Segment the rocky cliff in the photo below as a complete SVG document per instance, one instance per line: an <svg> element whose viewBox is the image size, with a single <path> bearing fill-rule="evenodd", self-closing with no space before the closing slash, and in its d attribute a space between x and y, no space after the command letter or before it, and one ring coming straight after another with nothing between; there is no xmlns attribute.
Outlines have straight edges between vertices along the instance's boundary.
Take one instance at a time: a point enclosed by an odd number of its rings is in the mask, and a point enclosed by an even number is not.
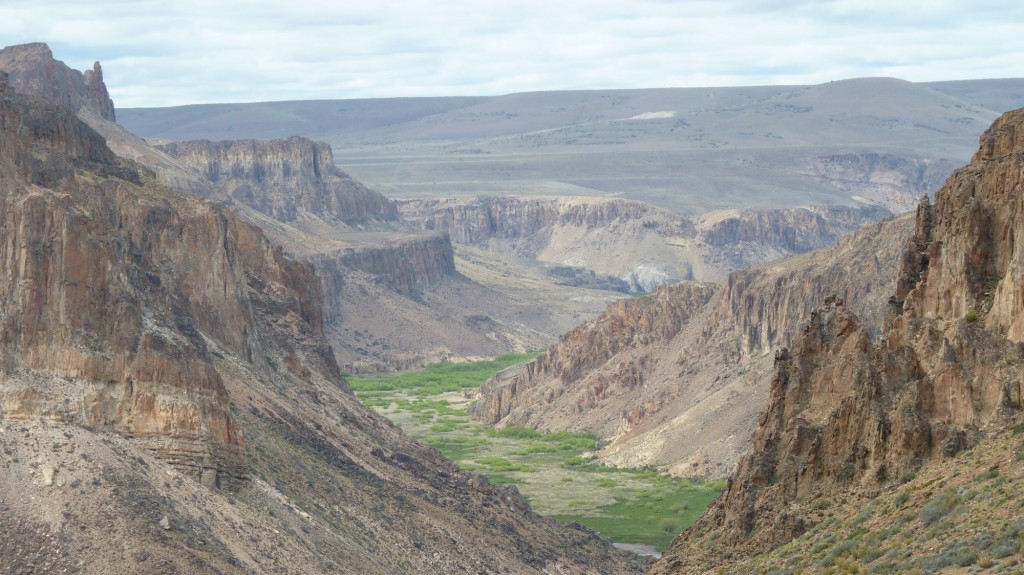
<svg viewBox="0 0 1024 575"><path fill-rule="evenodd" d="M889 489L926 463L946 460L1011 424L1020 414L1024 375L1020 368L1021 271L1024 258L1020 245L1024 160L1024 109L1001 116L982 137L980 148L968 166L956 172L937 195L934 206L924 198L917 211L915 231L908 244L892 301L892 317L881 339L876 339L838 299L816 312L790 350L780 351L776 357L770 397L750 447L730 480L728 489L691 530L679 537L653 573L710 571L725 554L742 558L786 542L813 526L815 501L841 494L866 501L881 489Z"/></svg>
<svg viewBox="0 0 1024 575"><path fill-rule="evenodd" d="M486 197L431 200L404 200L398 205L404 219L421 229L447 232L456 244L483 247L496 251L509 251L546 265L579 267L620 278L637 291L650 292L660 286L682 280L720 281L734 270L743 269L782 257L825 247L865 223L889 215L886 210L874 207L859 208L832 206L793 209L737 210L711 213L689 218L633 200L598 198L542 198Z"/></svg>
<svg viewBox="0 0 1024 575"><path fill-rule="evenodd" d="M356 270L370 274L377 283L404 296L419 296L427 289L456 274L453 248L447 236L440 234L396 234L389 235L378 242L343 248L335 251L325 251L309 256L323 273L331 278L331 285L325 285L331 308L326 318L330 322L340 320L345 306L340 289L348 272Z"/></svg>
<svg viewBox="0 0 1024 575"><path fill-rule="evenodd" d="M220 189L223 195L280 221L290 223L302 219L314 218L343 223L355 227L364 226L374 220L393 221L397 219L397 210L394 203L354 180L335 166L331 146L296 136L285 140L257 141L253 140L172 142L157 148L199 174Z"/></svg>
<svg viewBox="0 0 1024 575"><path fill-rule="evenodd" d="M4 47L0 52L0 69L8 72L10 85L19 93L39 95L78 114L82 110L88 110L102 118L112 122L115 118L114 106L103 80L102 69L99 62L95 63L92 69L83 73L69 68L62 62L55 60L48 46L42 42Z"/></svg>
<svg viewBox="0 0 1024 575"><path fill-rule="evenodd" d="M6 248L0 255L2 310L0 365L5 373L4 412L6 417L50 416L75 423L123 433L151 446L161 458L194 472L240 479L247 473L241 459L242 433L229 408L224 383L209 359L207 337L264 369L262 344L256 337L255 298L272 297L249 284L288 286L293 291L273 298L285 311L292 307L313 331L319 327L318 291L308 283L312 274L283 260L260 234L231 214L180 197L152 182L152 175L119 159L107 149L102 138L62 107L35 104L5 88L2 104L3 218L0 241Z"/></svg>
<svg viewBox="0 0 1024 575"><path fill-rule="evenodd" d="M525 367L500 374L483 386L474 414L483 421L494 424L521 424L550 429L592 430L611 442L599 455L606 463L631 466L660 465L682 475L726 476L739 457L755 427L756 414L767 398L768 387L761 382L771 372L771 354L791 341L812 311L830 294L841 294L857 311L880 322L889 309L888 295L895 283L901 249L913 226L913 217L904 216L868 226L833 247L732 274L723 286L687 283L662 289L652 295L611 305L603 315L563 336L547 353Z"/></svg>
<svg viewBox="0 0 1024 575"><path fill-rule="evenodd" d="M522 198L504 196L498 197L429 199L425 200L406 200L399 203L402 214L407 221L424 229L448 232L456 243L468 245L480 244L494 238L522 241L517 248L527 253L541 252L541 246L534 243L542 239L535 237L539 232L558 226L585 227L607 227L620 221L640 220L641 225L649 226L669 224L678 227L677 233L691 235L695 232L692 223L647 204L631 200L582 198Z"/></svg>
<svg viewBox="0 0 1024 575"><path fill-rule="evenodd" d="M323 333L320 284L311 265L292 260L236 212L168 189L143 167L115 156L96 133L67 110L38 98L15 94L0 75L0 508L0 572L158 573L400 572L638 572L643 565L593 534L536 516L517 492L463 472L437 452L414 441L358 402L344 383Z"/></svg>

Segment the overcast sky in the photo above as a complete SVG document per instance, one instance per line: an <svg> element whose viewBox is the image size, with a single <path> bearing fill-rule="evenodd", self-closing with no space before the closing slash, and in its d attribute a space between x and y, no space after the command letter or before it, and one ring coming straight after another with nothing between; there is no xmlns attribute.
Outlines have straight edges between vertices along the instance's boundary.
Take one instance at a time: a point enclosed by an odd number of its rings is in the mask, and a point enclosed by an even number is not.
<svg viewBox="0 0 1024 575"><path fill-rule="evenodd" d="M700 1L646 0L340 0L244 1L194 0L0 0L0 35L3 45L47 41L57 58L80 70L102 61L106 82L118 108L196 103L444 95L492 95L536 90L797 84L810 84L854 77L891 76L914 81L1024 77L1024 1L836 0L832 1L738 0Z"/></svg>

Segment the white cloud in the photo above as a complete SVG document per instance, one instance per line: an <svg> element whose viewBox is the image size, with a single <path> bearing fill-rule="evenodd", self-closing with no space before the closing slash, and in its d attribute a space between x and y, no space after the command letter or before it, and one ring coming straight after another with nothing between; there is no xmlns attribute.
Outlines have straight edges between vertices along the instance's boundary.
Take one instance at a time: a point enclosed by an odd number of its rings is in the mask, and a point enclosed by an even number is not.
<svg viewBox="0 0 1024 575"><path fill-rule="evenodd" d="M858 76L892 75L915 81L988 77L1024 77L1024 10L1018 2L987 2L860 0L785 2L776 0L718 1L495 0L308 1L217 1L37 0L29 6L0 6L0 33L7 43L47 41L57 57L80 70L102 60L111 93L118 107L155 106L201 102L437 95L472 95L560 89L813 83Z"/></svg>

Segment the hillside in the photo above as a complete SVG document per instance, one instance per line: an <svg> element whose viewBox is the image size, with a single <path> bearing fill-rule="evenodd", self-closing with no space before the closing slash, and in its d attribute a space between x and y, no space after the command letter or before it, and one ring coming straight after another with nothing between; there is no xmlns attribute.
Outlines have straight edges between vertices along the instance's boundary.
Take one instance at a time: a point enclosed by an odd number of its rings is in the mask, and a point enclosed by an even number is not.
<svg viewBox="0 0 1024 575"><path fill-rule="evenodd" d="M0 528L7 535L0 544L0 571L107 573L387 573L437 571L449 573L639 572L643 565L586 530L564 526L533 514L518 493L462 471L434 450L415 441L359 403L342 377L323 331L321 285L311 265L290 259L261 232L235 212L168 188L149 170L115 155L99 135L62 106L15 92L0 73L0 218L0 385Z"/></svg>
<svg viewBox="0 0 1024 575"><path fill-rule="evenodd" d="M130 130L144 136L171 140L280 137L302 135L331 143L339 166L356 178L394 198L493 195L623 197L689 215L736 208L792 208L810 205L878 204L896 213L912 209L919 195L937 190L948 173L969 158L976 135L1022 96L1019 79L920 84L888 78L863 78L812 86L662 89L525 93L481 98L420 98L206 105L121 111L119 119Z"/></svg>
<svg viewBox="0 0 1024 575"><path fill-rule="evenodd" d="M830 294L839 294L864 316L881 321L888 308L888 295L895 283L898 261L913 222L907 215L867 226L832 247L732 274L723 285L688 282L662 288L649 296L613 303L602 315L565 334L544 355L521 368L507 370L484 385L473 414L490 424L529 425L543 430L595 431L610 443L598 454L603 462L619 466L662 466L679 475L726 476L746 447L746 440L756 427L756 415L767 399L772 354L796 337L806 317Z"/></svg>
<svg viewBox="0 0 1024 575"><path fill-rule="evenodd" d="M930 571L974 565L984 552L988 567L1009 556L1019 559L1019 540L1003 541L998 552L995 540L1013 529L1019 513L1002 514L999 493L989 492L987 481L998 477L1002 461L1011 465L1005 478L993 488L1018 479L1007 456L1017 451L1023 376L1019 365L1022 339L1021 224L1024 160L1024 109L1003 114L981 137L980 148L968 165L955 173L932 202L921 200L891 300L892 309L880 336L848 310L840 299L831 299L815 313L790 348L776 353L770 395L749 449L732 475L727 490L692 528L678 538L651 573L688 573L742 570L734 563L747 560L784 562L799 561L804 545L797 543L768 557L757 557L812 531L825 519L820 512L837 499L845 509L862 509L860 524L877 511L872 501L883 492L897 509L912 498L914 513L874 521L859 535L916 531L937 545L907 544L898 564ZM857 569L882 557L843 555L858 544L856 540L830 554L833 561L843 558L843 569ZM920 473L930 480L900 487ZM882 570L901 571L890 560Z"/></svg>

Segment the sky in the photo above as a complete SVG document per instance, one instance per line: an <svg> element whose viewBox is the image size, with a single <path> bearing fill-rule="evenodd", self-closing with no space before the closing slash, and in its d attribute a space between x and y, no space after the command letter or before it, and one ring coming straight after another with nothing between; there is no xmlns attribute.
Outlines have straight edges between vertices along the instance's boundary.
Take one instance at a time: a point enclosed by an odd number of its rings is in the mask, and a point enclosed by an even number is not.
<svg viewBox="0 0 1024 575"><path fill-rule="evenodd" d="M39 41L48 43L56 58L81 71L101 60L106 83L117 108L169 106L198 103L420 96L494 95L543 90L813 84L855 77L888 76L913 81L1024 77L1024 1L735 0L699 1L647 0L294 0L290 1L148 0L0 0L0 46Z"/></svg>

